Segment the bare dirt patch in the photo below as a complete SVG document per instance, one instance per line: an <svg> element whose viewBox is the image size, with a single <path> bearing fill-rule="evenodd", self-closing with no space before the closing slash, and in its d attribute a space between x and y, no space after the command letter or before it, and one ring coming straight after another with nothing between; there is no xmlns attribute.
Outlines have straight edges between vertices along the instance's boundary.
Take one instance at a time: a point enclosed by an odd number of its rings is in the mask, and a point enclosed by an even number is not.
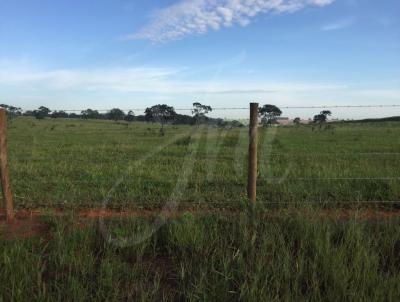
<svg viewBox="0 0 400 302"><path fill-rule="evenodd" d="M42 220L38 215L37 217L27 218L22 219L17 217L12 223L8 223L3 219L0 220L0 238L8 239L9 240L17 238L27 239L33 237L41 237L46 238L48 235L48 226L46 222Z"/></svg>
<svg viewBox="0 0 400 302"><path fill-rule="evenodd" d="M53 216L61 218L67 216L69 212L58 209L50 211L46 210L36 210L30 211L24 210L16 212L15 219L12 223L6 222L4 212L0 210L0 238L8 239L19 238L24 239L34 237L48 238L49 234L49 225L45 218L50 212ZM386 220L400 217L400 209L393 210L371 209L366 208L364 209L340 209L336 210L328 209L312 210L314 211L300 210L306 218L310 218L340 220L348 220L354 218L361 220ZM160 214L160 211L144 210L119 211L104 209L88 209L77 212L74 216L78 218L76 226L81 227L95 219L104 218L133 218L137 217L146 218L153 218ZM242 211L224 210L220 209L216 210L186 210L188 209L164 213L165 217L173 219L189 213L195 215L203 215L217 213L229 215L236 215ZM268 216L275 217L283 213L275 210L271 210L264 213Z"/></svg>

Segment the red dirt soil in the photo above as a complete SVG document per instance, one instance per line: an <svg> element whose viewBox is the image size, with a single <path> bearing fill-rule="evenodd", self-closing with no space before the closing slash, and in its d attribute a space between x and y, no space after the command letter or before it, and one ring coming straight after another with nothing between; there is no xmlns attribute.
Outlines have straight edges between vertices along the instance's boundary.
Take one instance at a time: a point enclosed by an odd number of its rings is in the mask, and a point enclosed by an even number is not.
<svg viewBox="0 0 400 302"><path fill-rule="evenodd" d="M29 211L25 210L16 212L14 221L10 223L6 221L4 211L0 211L0 238L8 239L17 238L27 239L33 237L39 237L46 238L49 236L48 225L45 220L46 212L38 210ZM347 220L354 217L361 220L386 219L400 218L400 209L393 210L367 209L339 209L335 210L329 209L324 209L311 211L303 210L305 218L316 218L338 220ZM89 210L80 210L76 216L78 217L77 225L82 225L94 219L103 218L130 218L139 217L150 218L159 215L160 211L143 210L129 211L119 211L103 209L91 209ZM179 210L177 211L164 213L167 218L175 218L188 213L196 215L201 215L215 213L224 213L227 215L236 215L240 211L226 210ZM65 216L69 213L62 210L52 210L52 215L60 217ZM271 210L266 214L272 216L281 214L282 212Z"/></svg>

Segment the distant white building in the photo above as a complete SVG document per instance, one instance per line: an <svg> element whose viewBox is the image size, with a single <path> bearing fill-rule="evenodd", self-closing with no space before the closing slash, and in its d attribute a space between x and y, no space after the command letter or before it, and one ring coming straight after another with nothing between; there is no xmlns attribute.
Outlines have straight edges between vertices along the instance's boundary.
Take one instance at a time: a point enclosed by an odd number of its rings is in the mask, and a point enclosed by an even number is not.
<svg viewBox="0 0 400 302"><path fill-rule="evenodd" d="M277 116L276 121L279 125L289 125L293 124L293 120L291 120L287 117L278 117Z"/></svg>
<svg viewBox="0 0 400 302"><path fill-rule="evenodd" d="M294 119L290 119L289 117L277 117L273 123L274 124L278 126L287 126L294 125ZM300 124L308 124L312 123L312 120L310 119L301 119L300 122ZM259 123L262 124L262 119L259 118ZM244 124L248 124L248 121L247 123Z"/></svg>

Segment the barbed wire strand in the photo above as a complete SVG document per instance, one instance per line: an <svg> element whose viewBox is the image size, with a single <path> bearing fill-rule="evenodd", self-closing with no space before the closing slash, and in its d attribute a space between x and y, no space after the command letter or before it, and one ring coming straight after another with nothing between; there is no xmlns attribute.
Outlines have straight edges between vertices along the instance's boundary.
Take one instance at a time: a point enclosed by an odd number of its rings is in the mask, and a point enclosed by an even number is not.
<svg viewBox="0 0 400 302"><path fill-rule="evenodd" d="M387 108L400 107L400 104L383 104L381 105L329 105L307 106L276 106L283 109L318 109L341 108ZM214 110L248 110L250 107L215 107L211 109ZM81 112L87 109L56 109L51 111L77 112ZM120 109L123 111L144 111L148 108L129 108L127 109ZM193 110L193 108L174 108L175 111L189 111ZM100 112L106 112L112 109L91 109Z"/></svg>
<svg viewBox="0 0 400 302"><path fill-rule="evenodd" d="M343 181L349 181L353 180L364 181L375 181L379 180L392 181L392 180L396 181L400 181L400 177L324 177L319 178L313 177L290 177L286 178L272 177L267 178L260 178L259 181L282 181L280 182L289 181ZM113 182L115 179L102 179L93 181L77 180L67 180L49 181L45 179L40 179L36 178L34 179L29 179L29 182L48 184L92 184L96 185L103 184L109 182ZM23 183L25 182L20 180L15 183ZM133 180L129 181L125 181L125 183L129 183L133 181ZM208 182L204 182L204 184L208 184ZM219 181L218 184L222 184Z"/></svg>
<svg viewBox="0 0 400 302"><path fill-rule="evenodd" d="M314 204L319 204L323 205L334 204L394 204L400 204L400 201L394 200L354 200L333 200L329 201L317 200L311 200L289 201L266 201L258 200L257 203L263 205L291 205ZM184 205L191 205L195 206L202 205L228 205L245 206L247 203L242 200L238 200L236 201L180 201L177 203ZM136 201L129 205L133 207L135 206L149 206L156 207L165 203L166 202L151 202L151 203L144 201ZM65 205L65 202L61 201L62 202L52 202L52 205ZM49 204L45 203L34 203L38 206L49 206ZM21 199L30 200L23 196L16 195L16 197ZM85 207L90 206L96 205L92 203L82 205ZM34 199L29 201L34 202Z"/></svg>
<svg viewBox="0 0 400 302"><path fill-rule="evenodd" d="M400 155L400 152L345 152L341 153L335 152L331 153L311 153L313 154L307 153L270 153L266 156L311 156L309 157L316 156L354 156L363 155L367 156L382 155ZM36 160L34 159L39 159L41 158L36 158L29 156L18 156L12 155L11 154L10 159L29 159ZM76 156L76 154L62 154L67 157L70 156ZM119 155L124 156L124 154L118 153L114 153L111 155ZM98 152L94 154L97 154L110 155L110 153L105 154L100 152L101 153ZM199 157L202 159L207 159L207 157ZM64 148L67 146L62 145L58 147L62 147ZM42 151L47 151L47 149L42 149ZM33 149L25 149L30 151ZM82 153L78 154L82 155ZM125 144L128 145L130 144Z"/></svg>

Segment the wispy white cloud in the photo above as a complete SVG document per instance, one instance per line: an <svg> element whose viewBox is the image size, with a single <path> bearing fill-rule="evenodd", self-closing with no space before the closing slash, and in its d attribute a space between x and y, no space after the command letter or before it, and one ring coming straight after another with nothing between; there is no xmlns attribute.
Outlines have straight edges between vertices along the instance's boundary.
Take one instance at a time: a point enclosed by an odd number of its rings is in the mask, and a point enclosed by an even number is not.
<svg viewBox="0 0 400 302"><path fill-rule="evenodd" d="M209 79L193 80L188 79L186 68L170 68L148 67L88 69L63 69L47 70L27 67L15 69L0 64L0 87L21 91L34 91L44 94L49 91L84 93L91 92L124 93L134 94L138 93L176 95L193 94L197 95L212 94L224 94L228 95L239 94L265 94L294 91L324 91L334 89L343 89L344 85L338 84L313 83L295 82L253 81L246 82L241 79L239 83L234 80L230 81L213 77Z"/></svg>
<svg viewBox="0 0 400 302"><path fill-rule="evenodd" d="M323 25L321 29L323 31L330 31L339 30L347 28L351 26L356 22L355 18L347 18L345 19L337 20L337 21L327 24Z"/></svg>
<svg viewBox="0 0 400 302"><path fill-rule="evenodd" d="M49 70L27 69L8 70L4 68L0 70L0 85L5 85L17 87L19 86L27 88L40 89L65 90L75 89L90 90L127 91L133 91L150 90L154 88L154 84L164 83L166 79L177 73L180 70L169 68L119 68L97 69L61 69Z"/></svg>
<svg viewBox="0 0 400 302"><path fill-rule="evenodd" d="M194 99L219 107L242 106L251 100L257 100L262 103L269 102L283 106L339 104L388 104L398 102L400 95L397 82L374 84L347 84L314 80L305 81L301 80L288 81L263 78L245 80L237 78L213 77L209 78L192 74L190 70L184 68L154 67L131 67L80 69L48 69L21 63L16 69L12 62L0 61L0 102L20 106L26 109L34 109L41 105L47 106L53 109L81 109L87 107L100 109L112 107L129 108L135 107L144 108L155 103L165 102L177 108L187 108ZM240 117L247 116L247 111L239 112L223 112L224 117ZM354 117L355 111L350 111L346 113L348 117ZM381 115L388 115L391 111L385 110ZM292 115L297 116L301 112L296 112ZM315 113L311 111L303 116Z"/></svg>
<svg viewBox="0 0 400 302"><path fill-rule="evenodd" d="M155 42L162 42L179 39L189 35L205 33L210 30L218 30L223 27L230 27L236 25L246 26L250 23L252 19L258 15L271 12L282 13L291 13L309 6L317 6L322 7L332 3L336 0L184 0L176 4L155 12L150 23L138 32L124 37L126 39L146 39Z"/></svg>

